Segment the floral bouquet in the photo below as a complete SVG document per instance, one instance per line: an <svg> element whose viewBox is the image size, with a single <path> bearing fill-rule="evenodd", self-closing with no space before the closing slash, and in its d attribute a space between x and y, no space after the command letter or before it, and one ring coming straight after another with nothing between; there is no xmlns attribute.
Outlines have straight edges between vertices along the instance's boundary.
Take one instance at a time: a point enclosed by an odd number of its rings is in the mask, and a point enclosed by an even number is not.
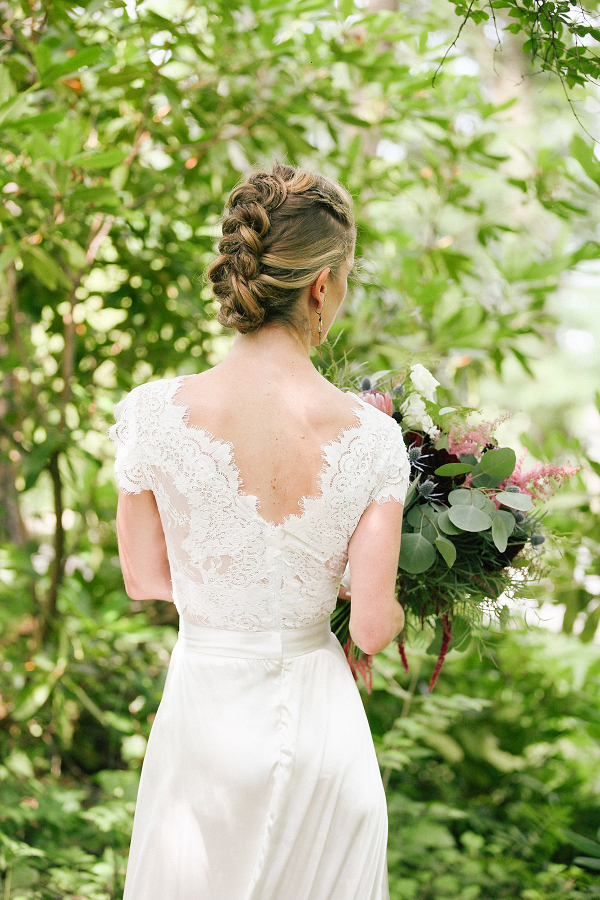
<svg viewBox="0 0 600 900"><path fill-rule="evenodd" d="M509 611L500 598L521 596L525 586L540 575L540 557L546 537L542 523L541 504L578 470L574 467L536 464L524 473L522 468L526 452L518 460L513 449L499 446L493 434L501 419L471 427L467 423L468 410L439 406L436 402L437 381L423 365L413 365L405 380L386 370L360 382L361 397L398 421L398 440L405 440L411 467L411 477L405 504L397 580L398 598L405 611L406 625L397 639L402 662L408 673L405 645L408 635L416 629L431 628L432 640L427 652L438 657L428 690L432 691L449 649L465 650L474 627L481 624L485 615L504 619ZM345 650L355 678L361 675L369 692L372 684L371 659L353 644L349 632L350 603L340 600L332 617L332 627ZM349 588L348 572L341 584Z"/></svg>

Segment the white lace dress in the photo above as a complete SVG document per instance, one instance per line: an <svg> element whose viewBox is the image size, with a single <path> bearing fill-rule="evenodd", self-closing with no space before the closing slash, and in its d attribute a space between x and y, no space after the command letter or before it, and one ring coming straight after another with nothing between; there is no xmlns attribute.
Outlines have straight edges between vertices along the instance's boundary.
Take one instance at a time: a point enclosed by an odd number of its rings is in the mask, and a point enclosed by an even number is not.
<svg viewBox="0 0 600 900"><path fill-rule="evenodd" d="M347 544L365 508L373 501L405 500L409 463L397 423L356 396L356 422L322 447L323 466L318 479L320 496L303 498L299 512L274 525L260 516L258 498L243 493L232 445L187 422L187 408L176 401L182 378L149 382L131 391L115 408L116 423L109 432L117 447L115 470L118 486L128 493L153 490L165 532L175 601L180 616L179 636L171 657L161 704L153 723L141 775L123 900L387 900L387 810L377 759L362 702L340 644L331 633L329 622L347 560Z"/></svg>

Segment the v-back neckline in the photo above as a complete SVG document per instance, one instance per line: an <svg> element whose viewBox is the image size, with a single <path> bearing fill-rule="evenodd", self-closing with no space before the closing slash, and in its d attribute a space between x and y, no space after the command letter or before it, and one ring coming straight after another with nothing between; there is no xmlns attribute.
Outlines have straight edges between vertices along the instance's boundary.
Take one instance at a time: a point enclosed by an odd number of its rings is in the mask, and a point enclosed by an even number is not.
<svg viewBox="0 0 600 900"><path fill-rule="evenodd" d="M325 475L330 464L328 457L332 449L343 446L346 435L352 432L359 432L363 424L362 414L369 405L352 391L344 391L343 393L353 396L357 402L350 410L358 421L342 427L334 438L322 443L320 449L322 464L316 478L318 492L317 496L303 495L298 502L299 513L289 513L279 524L265 518L260 514L261 501L258 496L244 491L242 474L236 462L234 446L232 442L216 436L203 426L189 423L190 405L176 402L176 398L182 388L185 376L179 376L174 379L175 389L169 392L168 398L172 406L181 410L181 426L188 433L201 433L208 439L209 445L226 448L229 466L233 472L237 483L231 485L237 501L244 499L250 500L252 512L265 526L275 530L281 529L290 522L303 520L308 515L308 504L320 502L324 499L323 483Z"/></svg>

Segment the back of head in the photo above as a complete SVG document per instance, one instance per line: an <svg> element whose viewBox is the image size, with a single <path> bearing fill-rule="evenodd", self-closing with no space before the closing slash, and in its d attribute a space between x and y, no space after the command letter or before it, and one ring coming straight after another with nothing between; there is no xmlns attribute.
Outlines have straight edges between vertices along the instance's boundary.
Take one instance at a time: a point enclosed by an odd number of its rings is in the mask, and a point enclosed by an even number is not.
<svg viewBox="0 0 600 900"><path fill-rule="evenodd" d="M220 255L210 266L207 273L215 296L221 306L217 318L221 324L244 333L255 331L268 322L276 322L293 327L299 326L297 302L303 289L311 284L322 270L329 267L334 278L352 253L356 236L351 197L340 184L316 173L275 163L272 173L257 169L231 192L222 227L222 238L219 244Z"/></svg>

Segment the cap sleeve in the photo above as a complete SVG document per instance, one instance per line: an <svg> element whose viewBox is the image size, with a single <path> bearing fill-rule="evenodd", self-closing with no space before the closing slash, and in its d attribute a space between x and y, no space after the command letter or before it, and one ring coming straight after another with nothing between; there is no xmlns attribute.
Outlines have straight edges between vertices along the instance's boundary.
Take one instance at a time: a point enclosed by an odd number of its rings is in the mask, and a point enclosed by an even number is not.
<svg viewBox="0 0 600 900"><path fill-rule="evenodd" d="M147 474L147 464L144 460L143 449L140 432L139 412L136 394L135 390L125 396L115 407L114 411L115 423L108 431L108 435L115 445L116 449L114 468L115 480L119 489L131 494L137 494L144 490L150 490L151 486Z"/></svg>
<svg viewBox="0 0 600 900"><path fill-rule="evenodd" d="M388 449L380 456L381 462L381 467L378 477L376 486L371 496L371 502L383 503L388 501L395 500L404 503L407 494L410 476L410 465L406 448L404 442L401 429L394 421L393 430L389 428L384 445Z"/></svg>

